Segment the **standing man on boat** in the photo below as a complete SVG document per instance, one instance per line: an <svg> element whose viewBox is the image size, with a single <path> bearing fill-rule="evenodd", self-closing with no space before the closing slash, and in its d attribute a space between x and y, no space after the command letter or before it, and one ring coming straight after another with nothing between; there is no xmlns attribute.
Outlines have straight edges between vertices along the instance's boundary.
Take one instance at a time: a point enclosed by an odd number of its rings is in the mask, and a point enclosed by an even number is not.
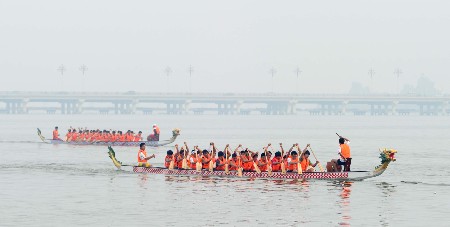
<svg viewBox="0 0 450 227"><path fill-rule="evenodd" d="M350 142L351 141L346 138L339 135L339 147L338 154L339 154L341 158L337 160L337 164L340 165L344 165L344 171L350 171L351 159L351 154L349 144Z"/></svg>
<svg viewBox="0 0 450 227"><path fill-rule="evenodd" d="M145 143L140 143L140 150L138 152L138 157L137 155L138 161L138 166L149 167L151 166L147 161L152 158L155 158L155 154L151 155L152 156L147 156L147 154L145 148Z"/></svg>
<svg viewBox="0 0 450 227"><path fill-rule="evenodd" d="M53 140L62 140L62 139L58 137L60 136L58 131L58 127L57 125L53 131Z"/></svg>

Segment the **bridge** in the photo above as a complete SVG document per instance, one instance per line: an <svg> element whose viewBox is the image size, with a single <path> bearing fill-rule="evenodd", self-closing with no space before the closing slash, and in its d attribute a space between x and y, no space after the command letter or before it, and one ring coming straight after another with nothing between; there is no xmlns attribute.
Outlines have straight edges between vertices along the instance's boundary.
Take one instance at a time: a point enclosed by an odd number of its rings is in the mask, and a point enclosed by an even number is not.
<svg viewBox="0 0 450 227"><path fill-rule="evenodd" d="M246 115L251 114L274 115L293 115L297 114L324 115L428 115L450 115L449 103L450 95L445 95L429 97L421 96L381 95L366 96L362 95L330 94L290 94L268 93L253 94L239 93L149 93L127 92L123 93L113 92L9 92L0 92L0 114L28 114L35 113L58 114L81 114L88 113L111 114L196 114L213 113L221 115Z"/></svg>

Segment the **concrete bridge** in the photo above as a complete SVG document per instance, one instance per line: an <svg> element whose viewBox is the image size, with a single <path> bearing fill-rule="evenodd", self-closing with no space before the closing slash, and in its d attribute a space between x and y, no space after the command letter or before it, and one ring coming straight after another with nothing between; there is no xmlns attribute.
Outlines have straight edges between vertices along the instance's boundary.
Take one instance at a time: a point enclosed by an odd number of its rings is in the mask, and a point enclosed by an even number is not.
<svg viewBox="0 0 450 227"><path fill-rule="evenodd" d="M128 92L124 93L68 92L0 92L0 113L7 114L23 114L36 113L59 114L78 114L89 113L112 114L192 114L215 113L220 115L251 114L279 115L304 113L314 115L408 115L412 114L419 115L449 115L450 111L449 104L450 96L446 95L433 97L385 95L366 96L337 94L291 94L265 93L255 94L233 93L148 93Z"/></svg>

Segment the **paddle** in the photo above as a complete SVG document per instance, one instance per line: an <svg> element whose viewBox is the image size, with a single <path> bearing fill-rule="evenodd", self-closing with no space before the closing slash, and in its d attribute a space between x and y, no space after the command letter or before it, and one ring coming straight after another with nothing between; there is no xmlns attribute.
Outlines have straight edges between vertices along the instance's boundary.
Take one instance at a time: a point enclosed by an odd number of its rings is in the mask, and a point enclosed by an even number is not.
<svg viewBox="0 0 450 227"><path fill-rule="evenodd" d="M225 152L225 173L228 174L229 174L228 158L229 144L227 144L224 150Z"/></svg>
<svg viewBox="0 0 450 227"><path fill-rule="evenodd" d="M321 164L318 160L316 156L315 155L315 154L312 149L310 145L309 147L310 148L312 155L313 153L313 155L315 159L318 163L320 171L323 172L324 172L324 170Z"/></svg>
<svg viewBox="0 0 450 227"><path fill-rule="evenodd" d="M300 160L300 156L301 156L300 150L297 144L297 148L299 155L298 153L297 166L297 170L298 174L302 174L302 168Z"/></svg>
<svg viewBox="0 0 450 227"><path fill-rule="evenodd" d="M178 145L177 143L175 146L175 148L177 153L173 155L173 156L168 168L169 170L173 170L174 169L175 161L174 161L176 154L179 154Z"/></svg>
<svg viewBox="0 0 450 227"><path fill-rule="evenodd" d="M254 170L259 174L261 173L261 171L258 166L256 162L253 160L253 156L256 155L252 152L250 151L248 152L252 155L250 155L253 163Z"/></svg>
<svg viewBox="0 0 450 227"><path fill-rule="evenodd" d="M269 163L267 149L270 145L271 146L270 142L267 147L264 149L266 162L267 166L267 171L269 176L272 176L272 168L270 164Z"/></svg>
<svg viewBox="0 0 450 227"><path fill-rule="evenodd" d="M202 168L202 164L201 162L202 158L199 156L201 156L200 152L196 153L196 170L197 172L201 172ZM198 150L196 151L200 151L201 150L197 147L199 146L195 146L195 148Z"/></svg>
<svg viewBox="0 0 450 227"><path fill-rule="evenodd" d="M210 143L211 146L212 144L212 147L210 159L211 159L209 163L209 171L212 172L214 171L214 163L213 158L215 155L215 147L214 143Z"/></svg>
<svg viewBox="0 0 450 227"><path fill-rule="evenodd" d="M187 162L187 156L186 152L188 149L187 144L188 143L184 142L184 149L185 147L184 152L183 157L184 155L184 157L182 161L182 169L189 169Z"/></svg>
<svg viewBox="0 0 450 227"><path fill-rule="evenodd" d="M284 150L282 146L282 143L280 143L280 147L282 152L281 157L281 162L280 164L281 168L281 172L282 174L286 174L286 167L284 161Z"/></svg>

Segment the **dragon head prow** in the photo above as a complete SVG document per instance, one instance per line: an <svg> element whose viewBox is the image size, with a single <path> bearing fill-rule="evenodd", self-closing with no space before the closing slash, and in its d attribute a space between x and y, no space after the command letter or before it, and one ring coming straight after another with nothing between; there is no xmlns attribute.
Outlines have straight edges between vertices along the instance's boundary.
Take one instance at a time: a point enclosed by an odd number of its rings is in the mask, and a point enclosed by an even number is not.
<svg viewBox="0 0 450 227"><path fill-rule="evenodd" d="M381 149L380 147L380 157L382 160L382 164L387 161L396 161L395 155L397 152L397 150L390 148L389 149L387 148Z"/></svg>
<svg viewBox="0 0 450 227"><path fill-rule="evenodd" d="M172 130L173 136L177 136L180 135L180 131L182 131L178 128L176 128Z"/></svg>

